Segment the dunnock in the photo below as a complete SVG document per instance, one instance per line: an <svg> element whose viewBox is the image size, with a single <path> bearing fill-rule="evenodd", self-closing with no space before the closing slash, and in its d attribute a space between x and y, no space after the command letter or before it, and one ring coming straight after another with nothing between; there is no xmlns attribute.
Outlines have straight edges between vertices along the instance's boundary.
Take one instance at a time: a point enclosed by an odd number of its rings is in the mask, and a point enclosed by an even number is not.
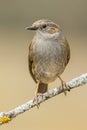
<svg viewBox="0 0 87 130"><path fill-rule="evenodd" d="M40 20L39 20L33 23L32 26L25 28L28 30L35 30L36 32L32 41L29 47L29 58L28 56L29 64L29 70L32 77L36 83L36 89L35 96L35 100L37 100L38 94L41 93L45 93L48 89L48 85L49 83L55 81L57 77L60 79L61 83L63 89L66 90L70 90L68 86L66 84L61 78L60 75L64 72L65 68L69 61L70 57L70 48L68 42L63 34L63 33L59 25L56 24L50 20L44 19ZM67 93L64 91L65 95Z"/></svg>

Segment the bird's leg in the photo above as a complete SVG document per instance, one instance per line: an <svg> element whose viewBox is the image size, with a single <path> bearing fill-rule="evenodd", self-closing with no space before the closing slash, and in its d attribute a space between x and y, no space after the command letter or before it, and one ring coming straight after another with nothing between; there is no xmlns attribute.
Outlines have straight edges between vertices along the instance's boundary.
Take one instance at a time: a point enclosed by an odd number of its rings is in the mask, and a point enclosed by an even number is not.
<svg viewBox="0 0 87 130"><path fill-rule="evenodd" d="M68 85L66 85L66 82L62 80L63 79L59 76L57 77L60 79L63 90L64 88L64 93L66 96L67 92L65 90L71 91L70 90L70 89Z"/></svg>
<svg viewBox="0 0 87 130"><path fill-rule="evenodd" d="M39 81L37 81L35 93L33 101L36 101L37 103L37 107L38 109L40 104L38 104L38 98L39 92L38 94L39 85Z"/></svg>

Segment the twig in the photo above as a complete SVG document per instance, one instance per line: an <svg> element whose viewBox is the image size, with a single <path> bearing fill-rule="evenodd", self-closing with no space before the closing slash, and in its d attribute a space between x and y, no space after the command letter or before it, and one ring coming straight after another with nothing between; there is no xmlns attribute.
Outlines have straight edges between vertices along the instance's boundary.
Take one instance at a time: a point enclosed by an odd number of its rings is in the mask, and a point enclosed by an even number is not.
<svg viewBox="0 0 87 130"><path fill-rule="evenodd" d="M31 100L27 102L22 105L19 106L14 109L7 112L1 112L0 115L0 124L3 124L8 122L14 118L18 115L28 110L37 105L37 102L32 99L33 100ZM78 77L73 79L69 82L67 84L71 90L72 89L80 86L87 84L87 73L84 74ZM55 89L48 91L50 92L45 93L41 96L38 97L38 102L39 104L49 99L50 98L51 98L63 92L64 92L64 91L61 86L60 87L54 88ZM67 91L66 89L65 91Z"/></svg>

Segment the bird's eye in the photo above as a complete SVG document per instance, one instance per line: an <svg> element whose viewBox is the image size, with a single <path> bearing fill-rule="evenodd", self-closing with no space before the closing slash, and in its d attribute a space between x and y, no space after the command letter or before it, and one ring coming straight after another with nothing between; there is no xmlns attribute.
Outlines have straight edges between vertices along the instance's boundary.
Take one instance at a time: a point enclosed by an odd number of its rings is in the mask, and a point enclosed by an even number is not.
<svg viewBox="0 0 87 130"><path fill-rule="evenodd" d="M42 26L44 27L42 28L46 28L46 24Z"/></svg>

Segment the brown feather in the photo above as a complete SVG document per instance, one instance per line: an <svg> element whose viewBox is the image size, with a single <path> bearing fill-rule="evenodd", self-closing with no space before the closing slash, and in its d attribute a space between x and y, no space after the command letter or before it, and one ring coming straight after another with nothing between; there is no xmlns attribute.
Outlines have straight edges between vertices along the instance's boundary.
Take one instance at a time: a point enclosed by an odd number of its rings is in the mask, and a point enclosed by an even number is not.
<svg viewBox="0 0 87 130"><path fill-rule="evenodd" d="M37 82L34 75L32 70L33 68L33 52L32 54L33 50L33 46L34 42L31 42L30 47L29 45L29 50L28 59L29 71L31 75L31 76L36 83L37 83Z"/></svg>
<svg viewBox="0 0 87 130"><path fill-rule="evenodd" d="M32 71L33 67L33 52L32 54L33 50L32 51L34 42L31 42L30 47L29 45L29 50L28 61L29 67L29 71L34 81L37 83L37 79L36 81L35 77L33 73L33 69ZM43 93L47 92L48 88L48 84L40 83L39 84L38 89L38 93Z"/></svg>

